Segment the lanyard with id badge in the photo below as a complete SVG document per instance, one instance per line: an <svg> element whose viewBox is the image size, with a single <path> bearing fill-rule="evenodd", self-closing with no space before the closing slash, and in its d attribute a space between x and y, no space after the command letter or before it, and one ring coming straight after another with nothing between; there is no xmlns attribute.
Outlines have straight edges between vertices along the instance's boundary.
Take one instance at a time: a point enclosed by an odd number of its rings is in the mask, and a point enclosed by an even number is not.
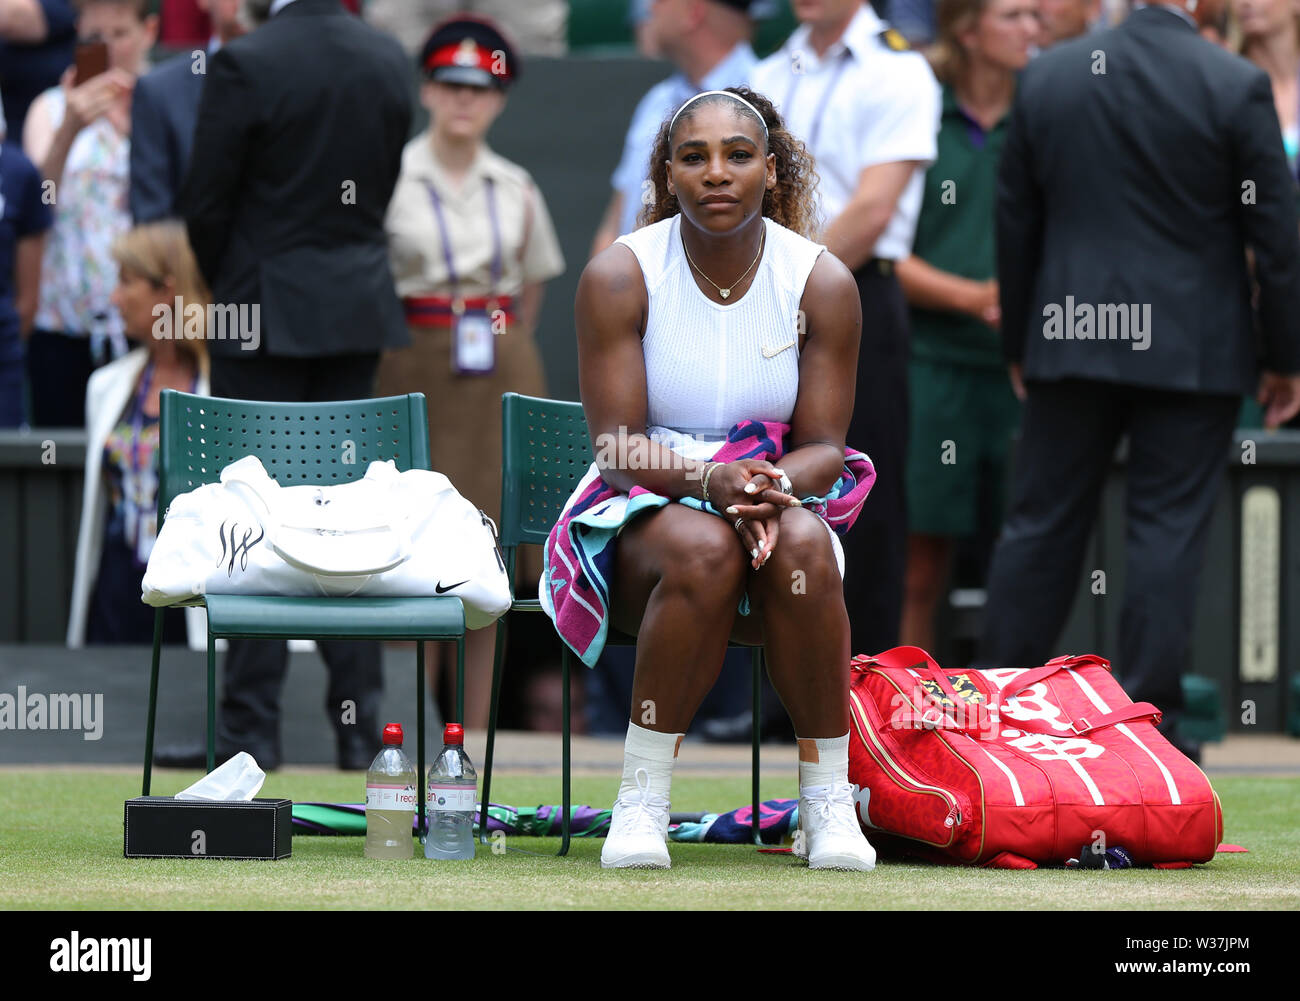
<svg viewBox="0 0 1300 1001"><path fill-rule="evenodd" d="M495 346L492 315L498 308L495 291L499 286L502 274L502 246L493 179L484 178L493 242L491 285L492 293L488 296L485 308L467 309L464 297L460 294L458 273L455 268L451 251L450 232L445 221L441 199L433 185L426 181L440 235L449 280L452 287L451 350L451 368L458 375L487 375L495 370Z"/></svg>
<svg viewBox="0 0 1300 1001"><path fill-rule="evenodd" d="M837 58L835 67L815 109L807 146L810 152L817 150L817 142L822 122L831 98L851 57L849 49L844 49ZM792 108L794 98L801 80L801 74L794 73L782 107L788 117Z"/></svg>
<svg viewBox="0 0 1300 1001"><path fill-rule="evenodd" d="M129 440L125 442L125 463L122 469L122 505L125 541L134 553L135 562L138 568L146 567L157 535L157 490L158 486L156 460L157 439L152 443L156 453L150 454L144 437L144 410L146 397L155 373L154 363L150 360L142 374L131 413ZM198 391L197 375L191 380L190 393Z"/></svg>

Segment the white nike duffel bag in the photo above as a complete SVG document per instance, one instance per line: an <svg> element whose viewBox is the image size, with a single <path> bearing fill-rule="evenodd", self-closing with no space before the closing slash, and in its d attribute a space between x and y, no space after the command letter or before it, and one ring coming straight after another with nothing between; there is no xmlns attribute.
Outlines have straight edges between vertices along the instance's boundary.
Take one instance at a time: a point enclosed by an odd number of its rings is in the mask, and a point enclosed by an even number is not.
<svg viewBox="0 0 1300 1001"><path fill-rule="evenodd" d="M329 486L282 486L269 476L256 456L246 456L223 469L219 483L204 485L172 499L143 577L142 600L153 607L166 606L204 594L355 597L452 595L462 599L468 629L490 625L510 607L511 590L491 520L457 492L445 475L423 469L398 472L393 461L371 463L363 478Z"/></svg>

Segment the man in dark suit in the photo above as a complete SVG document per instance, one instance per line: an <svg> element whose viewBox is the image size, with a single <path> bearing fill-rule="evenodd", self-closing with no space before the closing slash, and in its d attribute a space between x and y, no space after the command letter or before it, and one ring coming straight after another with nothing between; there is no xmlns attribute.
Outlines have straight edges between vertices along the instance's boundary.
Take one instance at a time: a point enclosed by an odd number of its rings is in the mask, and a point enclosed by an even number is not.
<svg viewBox="0 0 1300 1001"><path fill-rule="evenodd" d="M274 0L267 24L219 49L208 62L189 169L177 201L195 253L217 305L259 305L261 321L227 339L210 339L212 394L219 397L302 402L369 398L380 350L407 345L408 334L391 275L383 222L410 129L409 65L398 43L347 13L338 0ZM247 748L262 764L279 764L278 705L288 659L284 642L230 641L218 737L221 754ZM379 643L323 641L317 642L331 674L326 709L337 729L340 767L365 769L375 751L382 680Z"/></svg>
<svg viewBox="0 0 1300 1001"><path fill-rule="evenodd" d="M993 561L980 663L984 667L1030 667L1051 657L1080 580L1081 557L1095 518L1100 487L1120 437L1127 434L1127 579L1116 664L1134 701L1150 701L1166 712L1165 730L1175 736L1183 703L1181 685L1207 528L1220 487L1242 393L1257 393L1272 427L1300 410L1300 248L1295 203L1268 78L1261 70L1199 38L1195 18L1212 21L1223 0L1190 0L1186 6L1141 6L1119 27L1054 47L1029 65L1019 84L999 176L997 243L1004 349L1025 407L1009 514ZM1258 287L1259 346L1253 326L1246 249L1253 251Z"/></svg>
<svg viewBox="0 0 1300 1001"><path fill-rule="evenodd" d="M198 0L199 9L210 15L213 35L206 50L196 49L167 60L137 79L132 96L129 193L131 214L136 225L176 216L176 197L188 167L207 61L219 48L244 33L239 16L241 0Z"/></svg>

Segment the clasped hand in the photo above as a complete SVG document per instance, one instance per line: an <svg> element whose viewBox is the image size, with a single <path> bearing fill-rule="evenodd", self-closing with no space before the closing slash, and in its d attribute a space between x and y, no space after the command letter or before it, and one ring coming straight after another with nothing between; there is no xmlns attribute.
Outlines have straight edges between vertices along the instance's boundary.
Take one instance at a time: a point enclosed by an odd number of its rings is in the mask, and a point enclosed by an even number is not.
<svg viewBox="0 0 1300 1001"><path fill-rule="evenodd" d="M744 546L750 552L752 569L758 569L769 559L776 545L780 515L785 508L803 506L794 495L780 491L780 482L785 473L778 466L764 460L744 459L717 466L710 475L708 486L708 498L714 507L722 511L735 525Z"/></svg>

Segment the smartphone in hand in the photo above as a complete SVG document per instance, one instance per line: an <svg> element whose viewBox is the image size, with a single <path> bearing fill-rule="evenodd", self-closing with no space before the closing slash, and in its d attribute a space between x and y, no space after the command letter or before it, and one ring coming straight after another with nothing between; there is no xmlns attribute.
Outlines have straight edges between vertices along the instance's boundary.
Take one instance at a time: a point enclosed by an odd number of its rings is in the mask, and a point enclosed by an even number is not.
<svg viewBox="0 0 1300 1001"><path fill-rule="evenodd" d="M74 86L79 86L96 76L106 72L109 66L108 44L102 40L78 42L75 51L75 63L76 71Z"/></svg>

